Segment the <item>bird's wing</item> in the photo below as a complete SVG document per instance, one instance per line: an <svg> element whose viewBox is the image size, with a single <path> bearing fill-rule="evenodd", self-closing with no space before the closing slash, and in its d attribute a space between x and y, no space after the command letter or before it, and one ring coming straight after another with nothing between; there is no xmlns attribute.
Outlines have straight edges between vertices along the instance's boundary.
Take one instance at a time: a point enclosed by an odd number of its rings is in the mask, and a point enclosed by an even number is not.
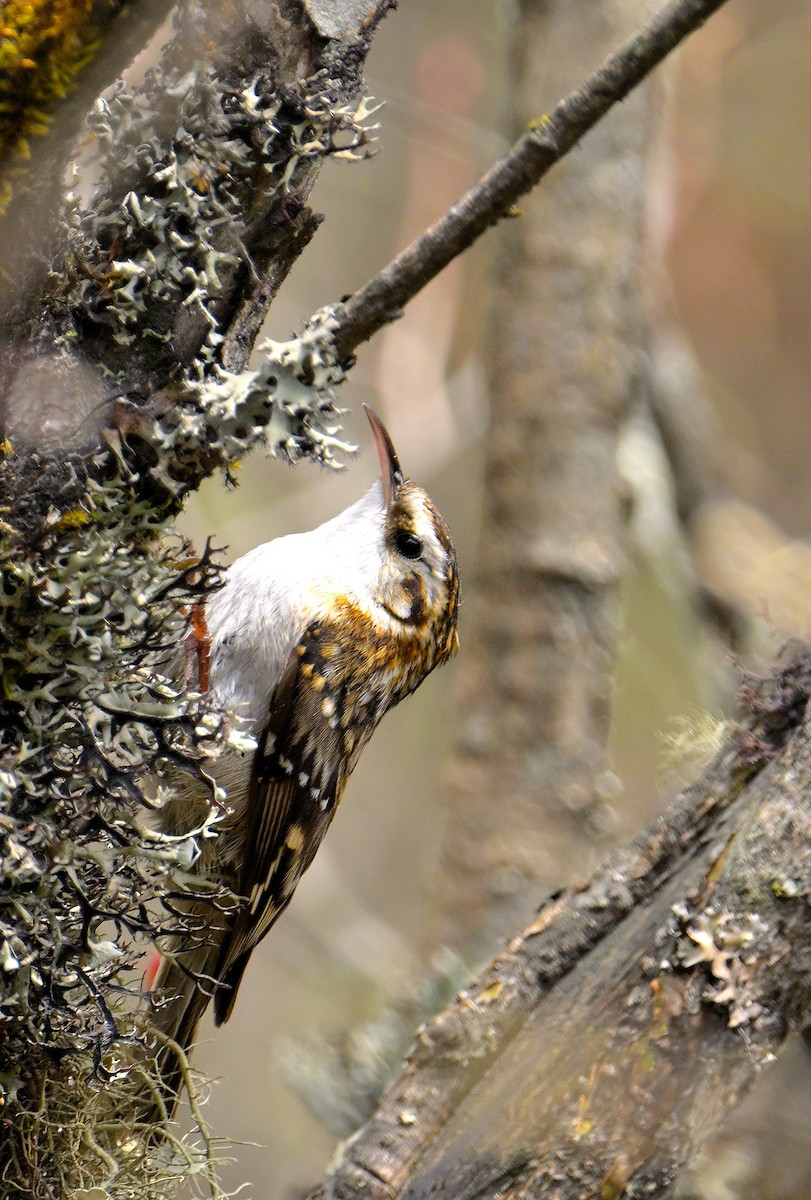
<svg viewBox="0 0 811 1200"><path fill-rule="evenodd" d="M224 997L220 1007L227 1017L245 961L287 904L329 825L349 770L342 722L342 674L335 656L338 647L324 623L309 627L293 650L270 702L268 717L253 760L245 814L245 855L238 882L238 891L245 900L223 942L217 976L225 983L236 963L243 960L229 997Z"/></svg>

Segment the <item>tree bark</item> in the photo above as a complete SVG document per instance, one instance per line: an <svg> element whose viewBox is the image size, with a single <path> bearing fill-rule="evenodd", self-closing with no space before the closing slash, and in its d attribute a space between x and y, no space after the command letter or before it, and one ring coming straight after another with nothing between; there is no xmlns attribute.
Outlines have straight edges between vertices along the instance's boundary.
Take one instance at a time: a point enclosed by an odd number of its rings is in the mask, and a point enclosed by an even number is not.
<svg viewBox="0 0 811 1200"><path fill-rule="evenodd" d="M359 155L366 138L355 117L365 55L387 0L325 11L320 3L186 0L157 65L108 94L91 113L97 171L78 200L64 196L61 177L48 183L63 201L42 236L31 276L7 286L0 393L3 420L0 446L3 687L0 696L0 864L3 880L0 926L3 1040L0 1082L7 1117L0 1128L0 1172L7 1192L52 1200L104 1187L119 1200L164 1200L185 1173L202 1176L219 1196L213 1151L202 1122L199 1148L186 1146L167 1129L158 1136L144 1115L156 1093L141 985L144 946L187 931L188 861L157 835L148 817L156 802L150 784L180 764L199 777L206 757L221 752L226 726L204 695L184 692L169 663L175 646L183 646L189 609L216 585L217 568L209 545L198 555L170 526L184 492L235 455L276 425L288 457L336 445L317 430L330 410L306 346L294 369L280 360L274 382L300 388L295 406L253 396L255 422L234 411L251 337L285 274L318 223L305 204L321 163L349 139ZM50 161L58 166L70 151L59 144ZM296 421L303 442L288 441ZM212 794L212 821L223 804Z"/></svg>
<svg viewBox="0 0 811 1200"><path fill-rule="evenodd" d="M500 161L444 215L344 304L334 336L340 357L345 358L384 325L398 316L403 306L443 268L491 226L513 214L513 206L604 117L611 108L625 99L645 78L687 36L707 21L726 0L670 0L584 80L581 85L564 95L551 111L533 119L508 154ZM537 96L530 99L529 111L536 111ZM565 78L560 91L570 82Z"/></svg>
<svg viewBox="0 0 811 1200"><path fill-rule="evenodd" d="M364 1195L369 1200L450 1195L462 1200L500 1197L670 1196L679 1171L714 1132L768 1062L808 1020L811 1001L811 927L807 915L811 886L811 729L807 718L811 665L807 655L790 663L774 681L744 689L744 723L701 779L629 846L612 854L590 880L548 901L535 919L451 1005L420 1029L403 1071L369 1122L345 1144L311 1200Z"/></svg>

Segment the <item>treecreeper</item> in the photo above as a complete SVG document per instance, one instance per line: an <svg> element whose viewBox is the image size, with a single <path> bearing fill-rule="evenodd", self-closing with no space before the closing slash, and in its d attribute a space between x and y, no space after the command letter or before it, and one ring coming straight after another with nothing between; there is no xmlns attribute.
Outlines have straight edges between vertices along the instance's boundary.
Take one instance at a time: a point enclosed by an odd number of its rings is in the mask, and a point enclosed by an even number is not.
<svg viewBox="0 0 811 1200"><path fill-rule="evenodd" d="M205 1008L212 1002L217 1026L230 1018L241 979L253 950L284 911L326 833L358 757L384 715L456 652L459 579L456 551L448 526L424 489L404 476L392 440L379 418L367 408L382 475L356 503L312 531L277 538L250 551L226 570L223 584L206 603L208 685L212 702L257 743L253 753L224 752L210 767L214 782L224 790L226 809L215 836L198 838L193 871L202 879L225 886L237 899L225 912L200 899L184 901L194 930L165 949L152 994L152 1024L159 1033L158 1067L167 1110L174 1111L182 1073L176 1047L189 1051ZM211 789L205 781L187 775L173 781L158 817L161 832L182 837L203 826L211 804Z"/></svg>

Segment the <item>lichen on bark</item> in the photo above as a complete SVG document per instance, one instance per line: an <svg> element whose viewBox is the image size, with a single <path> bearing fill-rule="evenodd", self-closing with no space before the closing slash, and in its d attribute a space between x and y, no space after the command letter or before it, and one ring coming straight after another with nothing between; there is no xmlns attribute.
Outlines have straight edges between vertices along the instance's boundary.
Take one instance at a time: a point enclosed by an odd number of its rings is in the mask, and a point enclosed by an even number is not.
<svg viewBox="0 0 811 1200"><path fill-rule="evenodd" d="M171 524L185 496L216 468L227 472L254 444L289 462L308 456L339 467L343 451L335 391L346 371L334 348L332 309L313 315L298 338L264 342L251 365L246 330L256 330L280 282L318 224L305 202L323 160L367 153L370 109L361 102L363 61L376 22L389 4L369 4L336 41L321 36L297 0L247 7L233 0L185 0L158 61L139 82L120 82L95 103L72 184L17 295L8 280L1 286L3 355L0 359L0 518L2 689L0 696L0 1010L3 1018L0 1089L9 1119L0 1130L0 1171L7 1194L74 1196L94 1187L113 1197L165 1197L181 1178L201 1181L217 1195L214 1157L199 1119L196 1147L165 1129L158 1143L143 1114L157 1097L142 993L145 951L172 938L200 936L183 898L203 887L213 912L234 898L189 873L201 838L215 837L226 799L212 781L209 810L199 829L183 839L160 836L150 818L181 771L208 778L206 765L232 735L229 720L192 684L183 649L191 610L217 583L223 558L209 546L198 553Z"/></svg>

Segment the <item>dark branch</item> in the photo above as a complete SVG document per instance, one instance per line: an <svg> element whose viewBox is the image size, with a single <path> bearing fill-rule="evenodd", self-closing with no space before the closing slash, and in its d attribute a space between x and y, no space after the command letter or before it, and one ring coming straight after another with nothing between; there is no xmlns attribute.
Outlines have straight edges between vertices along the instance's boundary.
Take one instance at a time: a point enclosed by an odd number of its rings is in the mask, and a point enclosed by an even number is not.
<svg viewBox="0 0 811 1200"><path fill-rule="evenodd" d="M369 1122L345 1145L311 1200L337 1200L360 1194L368 1200L424 1200L437 1195L483 1200L507 1194L577 1200L583 1196L670 1196L678 1171L713 1133L765 1065L808 1020L811 992L807 895L811 885L809 779L811 775L811 733L805 713L811 685L811 659L801 656L770 683L741 693L749 715L709 769L643 836L611 855L591 879L548 901L532 924L442 1012L420 1030L404 1069Z"/></svg>
<svg viewBox="0 0 811 1200"><path fill-rule="evenodd" d="M360 344L370 339L381 327L399 317L405 304L445 267L493 225L511 214L512 207L617 103L623 100L683 39L702 25L726 0L672 0L657 15L548 114L534 121L506 156L433 225L346 302L335 338L341 360L347 361Z"/></svg>

